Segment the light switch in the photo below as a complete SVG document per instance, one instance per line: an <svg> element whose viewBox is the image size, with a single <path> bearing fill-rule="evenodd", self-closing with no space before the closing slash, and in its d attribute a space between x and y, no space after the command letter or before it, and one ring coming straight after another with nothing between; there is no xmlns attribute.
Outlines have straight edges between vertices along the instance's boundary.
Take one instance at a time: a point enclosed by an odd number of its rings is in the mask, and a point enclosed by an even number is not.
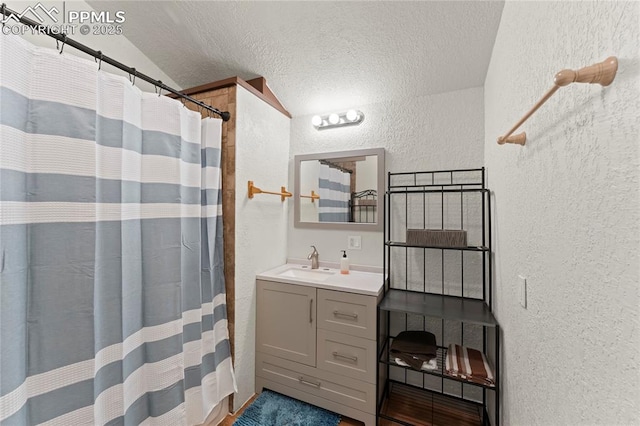
<svg viewBox="0 0 640 426"><path fill-rule="evenodd" d="M361 236L349 236L348 239L348 246L347 248L351 250L361 250Z"/></svg>
<svg viewBox="0 0 640 426"><path fill-rule="evenodd" d="M526 278L522 276L518 275L519 297L521 306L526 309L527 307L527 285Z"/></svg>

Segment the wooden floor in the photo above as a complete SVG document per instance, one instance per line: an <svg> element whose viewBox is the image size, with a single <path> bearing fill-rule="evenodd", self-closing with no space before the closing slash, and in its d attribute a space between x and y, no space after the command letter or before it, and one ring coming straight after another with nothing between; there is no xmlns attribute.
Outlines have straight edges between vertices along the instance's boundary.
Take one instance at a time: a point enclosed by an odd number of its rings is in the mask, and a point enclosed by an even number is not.
<svg viewBox="0 0 640 426"><path fill-rule="evenodd" d="M234 414L229 414L220 424L220 426L232 426L235 421L242 413L255 399L258 395L254 395L249 401L247 401L240 410ZM359 421L342 416L341 421L338 426L364 426L364 423ZM210 424L204 426L216 426L211 424Z"/></svg>
<svg viewBox="0 0 640 426"><path fill-rule="evenodd" d="M438 393L433 393L398 384L394 384L389 396L382 406L381 413L416 426L431 426L436 425L459 426L481 426L482 418L479 410L476 405L451 399ZM390 426L400 424L384 419L380 419L379 426Z"/></svg>

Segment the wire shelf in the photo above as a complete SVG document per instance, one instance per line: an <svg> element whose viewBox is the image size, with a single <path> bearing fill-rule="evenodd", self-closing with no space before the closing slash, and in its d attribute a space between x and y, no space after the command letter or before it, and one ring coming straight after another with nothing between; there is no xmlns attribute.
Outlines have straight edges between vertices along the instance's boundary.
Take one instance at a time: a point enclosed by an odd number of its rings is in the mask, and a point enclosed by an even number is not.
<svg viewBox="0 0 640 426"><path fill-rule="evenodd" d="M496 389L495 385L482 384L448 374L445 367L446 363L445 362L447 355L447 348L442 346L438 346L436 357L437 368L433 370L417 370L409 366L404 366L395 362L393 355L390 354L389 349L390 341L394 338L388 337L389 342L385 347L384 351L379 358L379 362L392 366L408 370L443 378L461 383L488 389Z"/></svg>
<svg viewBox="0 0 640 426"><path fill-rule="evenodd" d="M385 296L379 305L379 309L383 311L409 313L448 320L453 320L493 327L498 325L497 321L486 303L480 299L465 298L461 297L394 289L389 289Z"/></svg>
<svg viewBox="0 0 640 426"><path fill-rule="evenodd" d="M430 246L416 245L408 244L404 242L386 241L385 244L390 247L416 248L430 249L451 250L473 251L488 252L490 248L481 246L454 247Z"/></svg>

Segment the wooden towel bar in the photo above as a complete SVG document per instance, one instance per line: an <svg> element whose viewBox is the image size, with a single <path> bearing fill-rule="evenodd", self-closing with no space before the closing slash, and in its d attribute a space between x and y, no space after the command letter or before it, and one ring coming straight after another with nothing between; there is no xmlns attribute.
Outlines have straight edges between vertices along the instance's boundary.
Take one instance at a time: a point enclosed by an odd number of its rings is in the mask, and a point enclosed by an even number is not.
<svg viewBox="0 0 640 426"><path fill-rule="evenodd" d="M517 129L541 106L560 88L575 82L593 84L597 83L603 86L607 86L611 84L616 75L618 67L618 62L617 58L612 56L599 63L576 70L565 69L556 74L554 80L554 86L544 94L540 100L504 135L497 138L497 143L501 145L507 143L525 145L526 139L526 132L513 135L513 132Z"/></svg>
<svg viewBox="0 0 640 426"><path fill-rule="evenodd" d="M282 186L280 192L276 192L264 191L254 185L253 181L248 181L248 199L252 199L255 194L265 194L278 195L281 197L281 201L284 202L287 197L291 197L293 193L287 192L285 186Z"/></svg>

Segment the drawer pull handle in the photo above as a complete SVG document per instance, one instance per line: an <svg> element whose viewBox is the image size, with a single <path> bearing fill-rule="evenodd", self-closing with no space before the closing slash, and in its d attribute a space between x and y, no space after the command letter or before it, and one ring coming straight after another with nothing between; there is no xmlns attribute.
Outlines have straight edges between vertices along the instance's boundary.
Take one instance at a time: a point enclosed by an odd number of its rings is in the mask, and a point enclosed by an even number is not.
<svg viewBox="0 0 640 426"><path fill-rule="evenodd" d="M333 353L332 353L335 358L342 358L350 360L357 363L358 359L358 357L357 356L345 355L334 351Z"/></svg>
<svg viewBox="0 0 640 426"><path fill-rule="evenodd" d="M299 378L299 382L308 385L313 386L319 388L321 387L321 383L319 382L314 382L304 379L301 375Z"/></svg>
<svg viewBox="0 0 640 426"><path fill-rule="evenodd" d="M336 310L333 311L334 316L338 316L347 317L355 319L359 318L357 313L351 313L343 312Z"/></svg>

